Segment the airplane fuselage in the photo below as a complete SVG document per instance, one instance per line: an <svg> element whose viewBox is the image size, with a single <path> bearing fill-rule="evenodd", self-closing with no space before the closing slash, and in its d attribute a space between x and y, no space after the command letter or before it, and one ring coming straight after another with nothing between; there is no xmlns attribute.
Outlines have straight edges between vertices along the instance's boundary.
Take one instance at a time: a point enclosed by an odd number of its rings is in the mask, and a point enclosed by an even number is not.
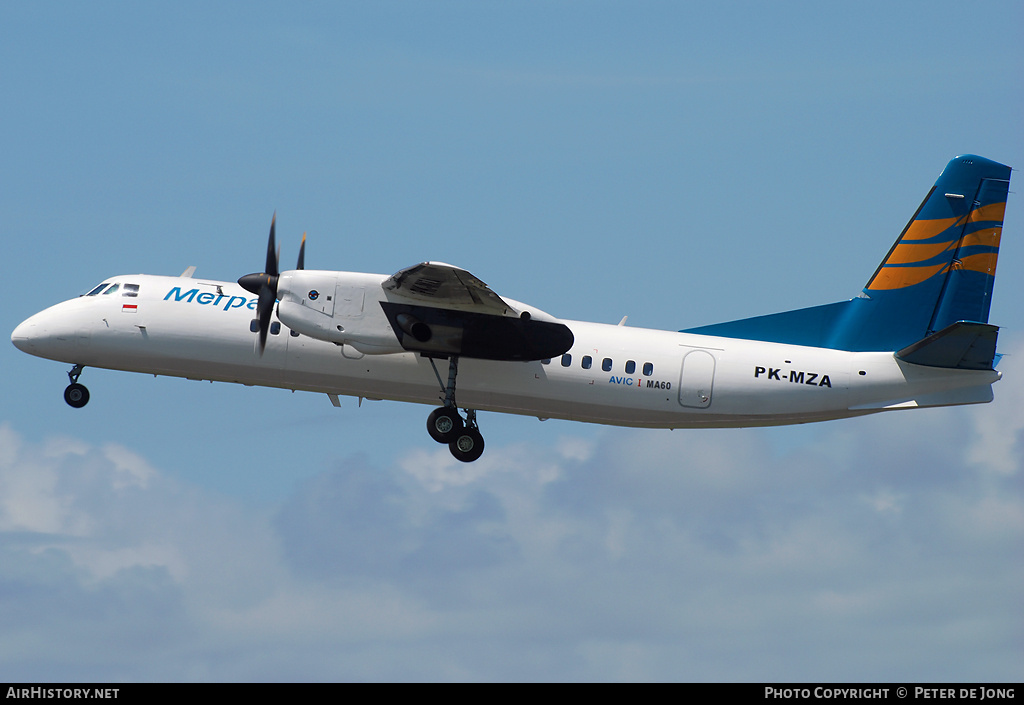
<svg viewBox="0 0 1024 705"><path fill-rule="evenodd" d="M194 266L178 277L124 276L108 280L82 297L58 304L26 320L12 333L12 343L31 354L72 364L64 401L78 409L89 403L89 389L77 382L85 366L325 393L337 407L341 395L436 405L427 418L427 433L463 463L478 459L485 448L476 413L480 410L634 427L671 428L768 426L836 419L893 409L984 403L993 399L998 329L988 321L1011 168L973 154L952 158L863 290L855 299L673 332L564 320L498 294L469 271L439 261L422 262L389 275L305 269L305 234L294 269L282 271L272 218L263 271L244 275L235 283L193 279Z"/></svg>
<svg viewBox="0 0 1024 705"><path fill-rule="evenodd" d="M889 352L856 352L564 320L575 340L567 354L547 361L513 362L463 358L458 371L458 405L465 408L624 426L662 428L761 426L800 423L855 416L889 409L986 402L992 400L991 384L1001 377L995 370L943 369L908 363ZM444 368L439 381L429 358L417 352L377 352L372 344L337 343L292 331L274 316L263 355L255 355L253 327L257 298L236 283L135 274L106 280L121 285L114 293L84 296L60 303L26 320L12 334L14 345L31 354L80 366L369 398L437 405L444 396ZM382 308L384 275L332 272L332 290L338 292L332 311L321 319L338 331L357 320L360 330L391 332ZM542 320L547 314L515 302ZM359 291L359 300L344 297L343 291Z"/></svg>

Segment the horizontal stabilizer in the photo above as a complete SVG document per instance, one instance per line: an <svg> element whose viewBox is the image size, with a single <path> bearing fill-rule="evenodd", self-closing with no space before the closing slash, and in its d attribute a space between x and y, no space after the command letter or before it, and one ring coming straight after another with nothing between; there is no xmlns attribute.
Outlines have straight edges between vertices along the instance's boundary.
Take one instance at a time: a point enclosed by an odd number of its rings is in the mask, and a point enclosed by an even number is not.
<svg viewBox="0 0 1024 705"><path fill-rule="evenodd" d="M954 323L939 331L897 352L896 357L910 363L934 367L976 370L989 370L993 369L997 338L998 327L990 324L963 321Z"/></svg>

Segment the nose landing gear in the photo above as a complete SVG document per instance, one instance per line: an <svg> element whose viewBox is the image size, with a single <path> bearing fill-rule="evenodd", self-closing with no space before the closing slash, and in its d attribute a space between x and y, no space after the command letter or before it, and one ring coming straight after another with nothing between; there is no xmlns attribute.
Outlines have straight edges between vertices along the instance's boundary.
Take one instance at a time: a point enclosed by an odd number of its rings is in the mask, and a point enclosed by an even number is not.
<svg viewBox="0 0 1024 705"><path fill-rule="evenodd" d="M466 419L461 418L455 399L455 383L457 374L458 356L450 356L449 361L449 373L447 386L442 384L444 395L444 406L434 409L427 419L427 429L430 436L439 443L447 443L453 456L461 462L472 462L480 457L484 449L484 440L478 428L475 409L465 409ZM439 383L441 379L433 358L429 358Z"/></svg>
<svg viewBox="0 0 1024 705"><path fill-rule="evenodd" d="M88 402L90 397L88 389L84 385L78 384L78 379L85 367L80 364L76 364L68 373L69 380L71 382L64 392L64 398L67 404L75 408L83 408Z"/></svg>

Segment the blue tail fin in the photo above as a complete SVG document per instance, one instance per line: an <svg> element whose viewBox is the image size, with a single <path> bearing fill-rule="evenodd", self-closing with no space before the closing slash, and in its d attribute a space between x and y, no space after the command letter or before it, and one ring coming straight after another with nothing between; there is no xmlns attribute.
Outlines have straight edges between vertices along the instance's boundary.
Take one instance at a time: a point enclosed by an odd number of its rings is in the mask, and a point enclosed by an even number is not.
<svg viewBox="0 0 1024 705"><path fill-rule="evenodd" d="M690 329L681 332L778 342L855 351L898 351L960 321L987 323L1011 168L977 156L967 155L952 159L859 296L849 301Z"/></svg>

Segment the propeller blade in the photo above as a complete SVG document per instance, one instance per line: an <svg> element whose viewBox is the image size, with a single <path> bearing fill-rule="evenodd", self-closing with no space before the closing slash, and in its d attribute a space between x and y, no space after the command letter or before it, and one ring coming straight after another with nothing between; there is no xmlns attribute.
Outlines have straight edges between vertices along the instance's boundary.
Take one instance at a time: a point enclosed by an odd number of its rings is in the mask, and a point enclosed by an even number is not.
<svg viewBox="0 0 1024 705"><path fill-rule="evenodd" d="M272 219L269 235L265 272L243 275L237 282L246 290L258 296L257 309L257 316L259 328L254 352L261 356L265 348L274 306L277 299L279 276L279 264L280 254L275 245L276 211Z"/></svg>
<svg viewBox="0 0 1024 705"><path fill-rule="evenodd" d="M276 299L276 294L270 287L266 285L260 288L257 309L257 313L259 324L259 353L261 356L265 348L271 317Z"/></svg>
<svg viewBox="0 0 1024 705"><path fill-rule="evenodd" d="M296 269L299 270L304 270L304 260L306 240L306 233L304 232L302 237L298 259Z"/></svg>
<svg viewBox="0 0 1024 705"><path fill-rule="evenodd" d="M278 267L279 257L276 251L275 244L276 211L273 217L269 236L266 263L264 272L272 277L279 275Z"/></svg>
<svg viewBox="0 0 1024 705"><path fill-rule="evenodd" d="M276 213L275 211L272 221L269 235L266 262L264 272L245 275L238 279L238 284L251 293L258 295L263 286L270 286L276 297L277 285L277 280L279 273L279 251L275 248Z"/></svg>

